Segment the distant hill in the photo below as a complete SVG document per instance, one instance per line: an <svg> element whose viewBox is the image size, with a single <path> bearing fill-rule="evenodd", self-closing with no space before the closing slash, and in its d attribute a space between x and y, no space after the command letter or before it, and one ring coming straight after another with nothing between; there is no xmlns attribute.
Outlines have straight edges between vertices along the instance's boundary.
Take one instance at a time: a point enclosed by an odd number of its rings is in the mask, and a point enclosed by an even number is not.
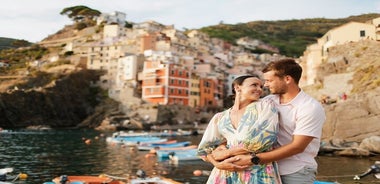
<svg viewBox="0 0 380 184"><path fill-rule="evenodd" d="M253 39L257 39L278 48L281 54L292 57L297 57L302 55L307 45L315 43L318 38L322 37L325 33L331 29L352 21L361 22L365 22L372 19L380 17L380 14L366 14L338 19L330 19L322 18L285 20L273 21L254 21L246 23L232 24L222 24L200 28L200 31L208 34L209 36L223 39L232 43L235 43L238 38L245 37L249 37Z"/></svg>
<svg viewBox="0 0 380 184"><path fill-rule="evenodd" d="M28 46L32 45L32 43L25 40L22 40L10 38L0 37L0 50L6 49L10 49L15 48Z"/></svg>

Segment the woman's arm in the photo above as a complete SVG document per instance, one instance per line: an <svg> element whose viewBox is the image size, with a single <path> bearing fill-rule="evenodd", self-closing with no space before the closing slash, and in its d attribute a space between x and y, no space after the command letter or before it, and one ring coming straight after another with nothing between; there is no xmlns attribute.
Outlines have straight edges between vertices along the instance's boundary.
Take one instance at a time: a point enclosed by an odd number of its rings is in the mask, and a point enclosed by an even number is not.
<svg viewBox="0 0 380 184"><path fill-rule="evenodd" d="M225 161L219 161L215 160L211 153L208 155L207 156L207 161L214 165L214 167L215 167L221 170L234 171L245 170L250 165L238 165L234 164L234 161L238 161L239 158L238 157L233 161L231 161L231 160L227 162Z"/></svg>
<svg viewBox="0 0 380 184"><path fill-rule="evenodd" d="M212 153L212 155L215 160L220 161L228 158L234 156L244 154L250 153L250 152L243 148L236 148L226 149L228 148L224 145L219 145Z"/></svg>

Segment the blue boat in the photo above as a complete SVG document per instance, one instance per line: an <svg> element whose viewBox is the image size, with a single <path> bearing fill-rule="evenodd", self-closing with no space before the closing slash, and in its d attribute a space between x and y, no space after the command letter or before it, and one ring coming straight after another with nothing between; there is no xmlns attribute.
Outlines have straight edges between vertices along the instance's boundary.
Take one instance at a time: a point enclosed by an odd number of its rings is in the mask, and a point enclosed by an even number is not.
<svg viewBox="0 0 380 184"><path fill-rule="evenodd" d="M314 181L314 183L312 184L339 184L335 182L322 181Z"/></svg>
<svg viewBox="0 0 380 184"><path fill-rule="evenodd" d="M156 154L159 161L163 161L169 159L177 162L183 160L181 161L188 160L200 160L200 158L201 157L197 156L197 149L195 148L191 148L193 149L179 150L156 150Z"/></svg>
<svg viewBox="0 0 380 184"><path fill-rule="evenodd" d="M128 146L136 146L140 144L162 143L163 142L167 141L167 139L158 137L150 136L132 136L128 137L122 136L116 136L114 137L107 137L106 141L111 143L124 144Z"/></svg>
<svg viewBox="0 0 380 184"><path fill-rule="evenodd" d="M190 145L191 142L189 141L185 141L181 142L177 142L169 143L164 142L160 143L143 144L138 145L138 149L141 150L146 150L159 149L161 150L167 148L175 148L184 147Z"/></svg>

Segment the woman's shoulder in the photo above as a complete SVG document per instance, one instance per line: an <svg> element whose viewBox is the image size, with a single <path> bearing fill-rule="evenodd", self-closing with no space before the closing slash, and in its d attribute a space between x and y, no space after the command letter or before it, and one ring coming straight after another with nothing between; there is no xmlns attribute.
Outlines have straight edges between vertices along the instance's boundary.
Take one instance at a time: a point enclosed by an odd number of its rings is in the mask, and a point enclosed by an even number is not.
<svg viewBox="0 0 380 184"><path fill-rule="evenodd" d="M250 105L251 107L251 108L263 110L265 109L266 110L276 111L276 108L274 103L272 99L268 98L263 98L255 102Z"/></svg>
<svg viewBox="0 0 380 184"><path fill-rule="evenodd" d="M269 100L274 101L278 99L278 96L276 95L271 94L267 95L264 97L260 99L264 100Z"/></svg>
<svg viewBox="0 0 380 184"><path fill-rule="evenodd" d="M226 109L226 110L221 111L214 114L214 118L219 118L226 114L226 112L227 114L230 109Z"/></svg>
<svg viewBox="0 0 380 184"><path fill-rule="evenodd" d="M258 101L260 104L260 105L267 106L274 106L274 102L272 98L263 98Z"/></svg>
<svg viewBox="0 0 380 184"><path fill-rule="evenodd" d="M250 104L249 104L247 108L253 108L262 107L269 106L273 106L273 101L272 101L268 99L260 99L256 101L255 101Z"/></svg>

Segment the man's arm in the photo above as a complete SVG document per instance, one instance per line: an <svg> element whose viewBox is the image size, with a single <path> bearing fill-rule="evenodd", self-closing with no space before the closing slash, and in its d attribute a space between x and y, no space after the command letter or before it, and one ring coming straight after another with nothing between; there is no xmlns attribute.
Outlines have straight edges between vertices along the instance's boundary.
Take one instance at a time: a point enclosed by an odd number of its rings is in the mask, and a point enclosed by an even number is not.
<svg viewBox="0 0 380 184"><path fill-rule="evenodd" d="M293 136L293 140L292 142L288 144L275 149L269 152L258 153L256 154L260 159L260 163L263 164L271 162L280 160L297 154L303 152L308 145L314 138L314 137L307 136L301 135L295 135ZM250 155L238 155L225 160L227 162L232 162L235 164L243 166L248 165L252 165L251 160L252 156Z"/></svg>

